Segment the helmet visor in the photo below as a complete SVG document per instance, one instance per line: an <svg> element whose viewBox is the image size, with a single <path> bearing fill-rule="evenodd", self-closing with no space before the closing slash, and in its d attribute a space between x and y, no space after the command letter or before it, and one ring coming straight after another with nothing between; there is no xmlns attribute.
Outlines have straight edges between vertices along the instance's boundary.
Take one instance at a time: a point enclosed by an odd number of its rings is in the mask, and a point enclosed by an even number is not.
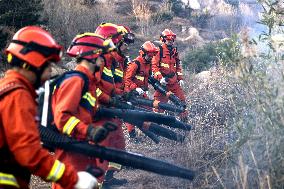
<svg viewBox="0 0 284 189"><path fill-rule="evenodd" d="M166 38L165 39L168 41L174 41L176 39L176 35L168 35L164 37Z"/></svg>
<svg viewBox="0 0 284 189"><path fill-rule="evenodd" d="M135 37L136 36L132 33L126 33L123 37L125 43L130 44L130 43L134 43Z"/></svg>
<svg viewBox="0 0 284 189"><path fill-rule="evenodd" d="M153 57L158 54L157 53L156 51L155 51L153 52L148 52L146 53L149 57Z"/></svg>
<svg viewBox="0 0 284 189"><path fill-rule="evenodd" d="M116 50L116 46L115 45L111 39L106 39L103 43L103 52L106 53L111 52L115 50Z"/></svg>

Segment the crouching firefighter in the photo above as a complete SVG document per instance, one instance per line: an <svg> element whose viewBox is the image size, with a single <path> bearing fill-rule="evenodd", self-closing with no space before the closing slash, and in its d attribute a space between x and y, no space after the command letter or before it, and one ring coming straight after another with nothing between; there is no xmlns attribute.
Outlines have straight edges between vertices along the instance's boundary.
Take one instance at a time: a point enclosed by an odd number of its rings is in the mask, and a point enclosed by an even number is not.
<svg viewBox="0 0 284 189"><path fill-rule="evenodd" d="M125 86L124 91L127 93L134 91L140 96L145 97L143 98L148 98L148 79L150 75L151 71L151 62L153 57L157 54L158 50L158 49L152 42L148 41L146 41L140 48L139 52L139 56L135 59L128 65L124 80ZM126 125L130 138L134 138L136 135L135 128L132 124L126 123Z"/></svg>
<svg viewBox="0 0 284 189"><path fill-rule="evenodd" d="M14 36L6 51L7 55L7 60L11 67L5 74L4 78L0 80L0 110L1 114L0 131L0 188L21 188L25 189L29 188L30 176L33 174L39 176L46 181L51 182L55 182L63 188L67 189L94 188L98 185L96 178L86 172L76 172L72 165L61 161L50 155L48 151L41 146L37 123L35 119L37 106L35 99L36 95L35 91L45 80L49 78L51 70L51 62L58 62L61 58L61 48L49 33L39 27L29 26L19 30Z"/></svg>
<svg viewBox="0 0 284 189"><path fill-rule="evenodd" d="M68 55L76 58L77 66L74 71L68 72L61 76L54 89L52 97L52 110L54 118L54 124L61 133L75 138L78 140L87 140L96 143L103 141L107 136L109 131L106 127L108 123L102 125L94 124L94 116L98 107L97 92L97 85L100 80L100 70L104 63L104 59L101 55L106 54L115 49L115 47L111 40L107 40L93 33L84 33L75 37L67 50ZM55 152L56 157L62 160L65 160L69 162L74 166L76 170L85 170L87 166L91 165L96 168L96 159L92 157L88 157L79 153L66 152L58 148ZM53 189L62 188L57 184L53 184Z"/></svg>
<svg viewBox="0 0 284 189"><path fill-rule="evenodd" d="M152 72L155 79L159 80L162 85L164 85L169 93L167 94L174 93L185 105L185 96L182 87L184 87L182 68L177 49L174 44L176 38L176 34L169 29L165 29L160 36L160 40L163 44L159 46L159 51L152 61ZM154 94L154 99L163 102L168 102L168 97L163 95L163 94L156 90ZM188 111L183 111L180 115L181 120L187 122Z"/></svg>

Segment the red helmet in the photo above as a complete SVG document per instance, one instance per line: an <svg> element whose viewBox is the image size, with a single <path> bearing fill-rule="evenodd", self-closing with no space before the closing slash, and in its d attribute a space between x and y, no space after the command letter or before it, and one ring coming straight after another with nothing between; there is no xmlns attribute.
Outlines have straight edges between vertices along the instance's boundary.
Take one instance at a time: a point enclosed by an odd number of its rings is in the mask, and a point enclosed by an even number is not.
<svg viewBox="0 0 284 189"><path fill-rule="evenodd" d="M139 52L142 57L143 57L147 54L148 56L152 57L156 55L158 51L158 49L152 42L148 41L146 41L140 48Z"/></svg>
<svg viewBox="0 0 284 189"><path fill-rule="evenodd" d="M103 23L99 25L96 30L95 33L104 37L105 38L111 38L114 44L118 44L119 42L123 41L127 43L133 43L135 37L133 33L131 33L129 28L125 26L113 24L111 23Z"/></svg>
<svg viewBox="0 0 284 189"><path fill-rule="evenodd" d="M91 60L95 59L102 54L104 54L112 51L115 49L115 45L113 43L110 39L106 40L101 36L94 33L84 33L79 35L78 35L73 39L71 44L67 50L67 54L72 57L82 58L86 59Z"/></svg>
<svg viewBox="0 0 284 189"><path fill-rule="evenodd" d="M43 29L39 27L35 26L28 26L19 30L13 37L11 42L5 52L8 56L8 63L9 61L9 55L11 54L34 67L39 68L43 66L47 61L53 61L57 62L61 60L62 52L62 46L58 45L56 41L53 38L50 33Z"/></svg>
<svg viewBox="0 0 284 189"><path fill-rule="evenodd" d="M173 42L176 38L176 34L174 33L169 29L165 29L161 34L160 36L160 40L163 42L165 42L167 40L173 40Z"/></svg>

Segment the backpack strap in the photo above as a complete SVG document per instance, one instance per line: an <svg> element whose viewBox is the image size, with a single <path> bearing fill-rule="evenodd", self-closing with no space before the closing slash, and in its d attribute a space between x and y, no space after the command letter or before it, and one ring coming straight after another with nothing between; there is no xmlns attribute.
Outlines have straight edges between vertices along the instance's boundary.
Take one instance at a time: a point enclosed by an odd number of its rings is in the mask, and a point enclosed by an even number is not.
<svg viewBox="0 0 284 189"><path fill-rule="evenodd" d="M65 80L69 78L74 76L78 76L82 78L84 80L84 84L82 92L82 95L88 91L89 83L89 79L86 74L83 73L79 71L73 70L74 71L69 71L64 73L57 78L56 79L55 84L56 82L56 87L60 87L60 86L63 82Z"/></svg>
<svg viewBox="0 0 284 189"><path fill-rule="evenodd" d="M51 80L46 81L44 85L44 93L43 95L39 95L39 111L41 118L41 125L47 127L51 126L53 122L54 117L53 116L51 108L52 98L53 93L55 88L59 88L61 84L62 84L64 80L74 76L78 76L82 78L84 81L84 85L82 91L82 97L87 91L88 93L89 80L87 76L83 73L79 71L73 70L75 71L70 71L63 73L63 74L56 77ZM87 109L90 109L89 106L85 106L82 99L81 98L80 104Z"/></svg>
<svg viewBox="0 0 284 189"><path fill-rule="evenodd" d="M160 61L159 59L159 68L161 65L161 61L163 57L163 49L161 45L159 45Z"/></svg>
<svg viewBox="0 0 284 189"><path fill-rule="evenodd" d="M137 75L139 73L141 65L139 61L137 60L132 61L138 66L136 73Z"/></svg>

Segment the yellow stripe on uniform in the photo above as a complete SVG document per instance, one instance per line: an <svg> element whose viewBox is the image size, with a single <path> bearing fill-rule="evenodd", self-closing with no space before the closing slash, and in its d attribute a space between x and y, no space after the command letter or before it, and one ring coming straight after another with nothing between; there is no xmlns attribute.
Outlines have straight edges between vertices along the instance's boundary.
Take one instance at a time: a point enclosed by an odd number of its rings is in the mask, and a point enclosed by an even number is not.
<svg viewBox="0 0 284 189"><path fill-rule="evenodd" d="M0 185L6 185L13 186L19 188L20 188L20 187L16 179L12 174L8 174L0 172Z"/></svg>
<svg viewBox="0 0 284 189"><path fill-rule="evenodd" d="M136 79L141 80L139 81L144 81L144 77L142 76L140 76L136 75L136 77L135 75Z"/></svg>
<svg viewBox="0 0 284 189"><path fill-rule="evenodd" d="M69 135L70 135L74 128L80 121L80 120L73 116L71 117L70 117L68 121L66 123L63 128L63 133Z"/></svg>
<svg viewBox="0 0 284 189"><path fill-rule="evenodd" d="M163 63L159 64L161 65L161 67L169 68L169 64Z"/></svg>
<svg viewBox="0 0 284 189"><path fill-rule="evenodd" d="M119 164L113 162L109 162L108 168L114 168L118 170L122 170L121 169L122 166Z"/></svg>
<svg viewBox="0 0 284 189"><path fill-rule="evenodd" d="M82 98L87 100L91 105L93 107L94 107L96 102L96 98L91 95L91 93L87 92L83 95L83 97Z"/></svg>
<svg viewBox="0 0 284 189"><path fill-rule="evenodd" d="M105 67L104 66L103 73L110 77L113 77L112 71L109 69Z"/></svg>
<svg viewBox="0 0 284 189"><path fill-rule="evenodd" d="M96 92L96 96L99 97L102 93L102 92L99 87L98 89L97 87Z"/></svg>
<svg viewBox="0 0 284 189"><path fill-rule="evenodd" d="M159 72L155 72L154 74L155 76L160 75L161 75L161 72L157 71Z"/></svg>
<svg viewBox="0 0 284 189"><path fill-rule="evenodd" d="M177 72L177 75L184 75L180 72Z"/></svg>
<svg viewBox="0 0 284 189"><path fill-rule="evenodd" d="M65 170L65 164L60 162L61 161L56 160L51 169L51 170L46 178L46 180L55 182L61 178Z"/></svg>
<svg viewBox="0 0 284 189"><path fill-rule="evenodd" d="M120 77L123 77L123 72L121 70L117 69L115 69L115 73L114 74Z"/></svg>

